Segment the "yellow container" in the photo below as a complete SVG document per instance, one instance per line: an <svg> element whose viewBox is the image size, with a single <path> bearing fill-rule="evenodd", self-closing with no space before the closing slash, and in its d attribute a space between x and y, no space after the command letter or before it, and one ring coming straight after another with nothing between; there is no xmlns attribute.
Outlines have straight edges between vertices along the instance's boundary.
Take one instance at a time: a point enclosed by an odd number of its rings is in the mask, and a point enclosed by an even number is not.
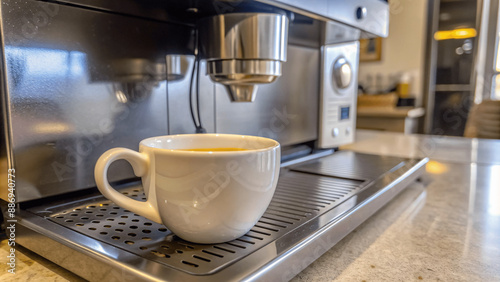
<svg viewBox="0 0 500 282"><path fill-rule="evenodd" d="M409 83L399 83L397 86L397 93L400 98L408 98L409 96Z"/></svg>

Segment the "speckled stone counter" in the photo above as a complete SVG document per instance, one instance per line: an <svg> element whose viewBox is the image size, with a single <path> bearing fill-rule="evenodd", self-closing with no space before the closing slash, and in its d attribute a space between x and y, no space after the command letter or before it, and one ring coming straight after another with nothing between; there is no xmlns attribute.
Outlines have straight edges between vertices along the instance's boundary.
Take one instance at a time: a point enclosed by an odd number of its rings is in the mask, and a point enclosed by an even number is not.
<svg viewBox="0 0 500 282"><path fill-rule="evenodd" d="M6 240L0 241L0 281L5 282L9 281L24 282L47 282L51 281L56 282L71 281L75 282L84 280L72 273L60 267L32 252L19 246L16 246L16 268L15 275L7 272L8 268L6 264L6 258L9 254L9 247Z"/></svg>
<svg viewBox="0 0 500 282"><path fill-rule="evenodd" d="M357 131L357 142L342 148L367 153L407 157L420 157L427 156L431 159L421 180L411 185L388 204L322 256L296 276L292 281L464 281L500 281L500 141L416 135L407 135L369 131ZM23 248L17 247L18 262L16 275L8 274L5 262L8 251L8 245L3 241L0 246L0 281L80 281L78 277Z"/></svg>
<svg viewBox="0 0 500 282"><path fill-rule="evenodd" d="M428 164L421 183L416 183L411 186L312 264L295 277L292 281L418 281L500 281L500 141L433 136L406 135L371 131L357 131L357 142L341 148L367 153L408 157L419 157L428 156L431 160Z"/></svg>

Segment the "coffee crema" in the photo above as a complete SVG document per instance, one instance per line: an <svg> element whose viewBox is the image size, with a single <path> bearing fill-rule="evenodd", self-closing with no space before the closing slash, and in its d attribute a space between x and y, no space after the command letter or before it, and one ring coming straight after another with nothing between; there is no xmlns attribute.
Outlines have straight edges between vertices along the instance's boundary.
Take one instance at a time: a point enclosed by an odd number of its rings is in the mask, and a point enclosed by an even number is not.
<svg viewBox="0 0 500 282"><path fill-rule="evenodd" d="M246 151L249 149L239 148L227 147L225 148L202 148L184 149L177 149L175 150L182 151L190 151L207 152L211 152L218 151L216 152L225 151Z"/></svg>

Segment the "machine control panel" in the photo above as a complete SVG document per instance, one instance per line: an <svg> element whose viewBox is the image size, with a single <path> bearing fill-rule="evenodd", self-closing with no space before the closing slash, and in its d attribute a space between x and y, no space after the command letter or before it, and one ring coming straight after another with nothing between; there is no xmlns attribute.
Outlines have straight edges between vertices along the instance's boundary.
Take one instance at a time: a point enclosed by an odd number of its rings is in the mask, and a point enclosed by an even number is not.
<svg viewBox="0 0 500 282"><path fill-rule="evenodd" d="M322 148L330 148L354 142L354 131L356 123L357 77L359 46L359 42L341 43L340 44L328 45L322 47L322 61L320 99L320 118L319 139L318 146Z"/></svg>

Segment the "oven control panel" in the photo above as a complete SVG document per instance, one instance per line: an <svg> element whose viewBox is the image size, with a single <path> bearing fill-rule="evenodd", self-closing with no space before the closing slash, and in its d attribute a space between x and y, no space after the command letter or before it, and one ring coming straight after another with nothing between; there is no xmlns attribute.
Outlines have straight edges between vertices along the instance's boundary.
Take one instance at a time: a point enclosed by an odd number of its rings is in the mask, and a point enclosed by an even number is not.
<svg viewBox="0 0 500 282"><path fill-rule="evenodd" d="M320 118L319 139L318 146L321 148L330 148L353 142L356 123L357 80L359 45L358 41L340 44L328 45L322 47L321 85L320 94Z"/></svg>

